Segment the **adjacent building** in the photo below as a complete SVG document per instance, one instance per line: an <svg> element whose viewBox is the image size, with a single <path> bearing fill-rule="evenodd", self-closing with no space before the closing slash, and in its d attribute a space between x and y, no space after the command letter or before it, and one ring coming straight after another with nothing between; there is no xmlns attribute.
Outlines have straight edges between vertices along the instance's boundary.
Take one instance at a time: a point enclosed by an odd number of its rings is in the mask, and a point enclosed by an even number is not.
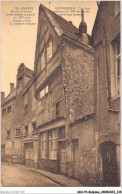
<svg viewBox="0 0 122 194"><path fill-rule="evenodd" d="M97 159L98 163L97 170L99 178L98 181L100 185L107 186L115 186L120 185L120 1L101 2L98 6L98 11L94 25L92 33L92 42L94 49L94 90L95 118L95 135L96 147L98 154Z"/></svg>
<svg viewBox="0 0 122 194"><path fill-rule="evenodd" d="M119 2L101 2L98 7L98 11L92 33L92 38L87 33L87 26L84 20L84 14L81 10L82 20L78 29L73 25L71 21L67 21L42 5L39 8L37 36L35 56L34 71L27 69L23 63L18 68L16 88L12 83L10 93L5 99L3 92L1 97L2 101L1 106L2 116L1 123L2 139L1 144L2 160L33 166L56 173L61 173L79 180L86 185L91 186L119 186L120 182L120 157L120 111L119 109L120 101L120 25Z"/></svg>
<svg viewBox="0 0 122 194"><path fill-rule="evenodd" d="M29 69L22 63L19 67L18 70L16 82L16 86L15 88L13 83L10 83L10 93L5 99L5 95L6 94L2 93L1 98L2 99L1 106L1 112L2 110L1 119L1 141L2 146L1 150L2 154L2 158L1 159L6 161L9 162L22 163L22 145L23 133L22 129L24 120L24 107L23 90L28 82L33 76L33 71Z"/></svg>

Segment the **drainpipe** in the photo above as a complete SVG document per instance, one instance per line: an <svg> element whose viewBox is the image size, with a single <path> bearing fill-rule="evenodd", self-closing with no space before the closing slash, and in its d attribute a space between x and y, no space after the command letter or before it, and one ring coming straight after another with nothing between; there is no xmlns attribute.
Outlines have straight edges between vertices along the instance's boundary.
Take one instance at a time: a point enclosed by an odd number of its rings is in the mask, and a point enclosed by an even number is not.
<svg viewBox="0 0 122 194"><path fill-rule="evenodd" d="M103 48L105 63L105 69L106 83L106 89L107 103L107 110L109 110L109 86L108 88L109 84L108 85L109 81L108 72L108 67L107 52L107 44L106 33L104 21L102 17L102 12L100 8L100 3L97 2L98 10L99 8L100 20L101 24L103 33L103 39L102 44L103 42ZM99 122L97 118L97 134L99 131L98 132L99 127ZM98 145L98 140L97 141L97 146L96 144L97 151L98 149L99 143ZM100 185L101 187L102 182L103 181L100 181ZM98 135L97 139L98 139L99 139L99 134L96 135ZM101 180L104 178L102 176L102 179ZM98 158L97 161L98 163ZM97 169L98 170L99 172L99 169ZM97 167L98 168L98 164Z"/></svg>
<svg viewBox="0 0 122 194"><path fill-rule="evenodd" d="M37 157L37 168L39 168L40 155L40 138L39 127L38 130L38 137L37 135L38 141L38 145L37 150L38 148Z"/></svg>
<svg viewBox="0 0 122 194"><path fill-rule="evenodd" d="M21 131L21 165L23 162L22 156L23 158L22 153L22 137L23 139L22 132L22 128Z"/></svg>
<svg viewBox="0 0 122 194"><path fill-rule="evenodd" d="M107 43L106 34L104 22L102 16L101 10L99 8L100 18L101 24L104 36L103 41L104 55L105 61L105 65L106 79L106 85L107 99L107 104L109 110L109 89L108 85L109 81L108 76L108 68L107 63L108 65L107 56ZM98 9L100 5L98 3Z"/></svg>
<svg viewBox="0 0 122 194"><path fill-rule="evenodd" d="M68 175L67 159L67 154L68 150L67 149L69 141L68 143L67 139L68 141L68 134L67 119L66 120L67 116L66 113L67 115L67 89L65 87L67 86L64 85L64 91L65 105L65 127L66 141L66 175ZM62 70L64 68L63 65L64 61L63 63L64 60L63 53L63 48L65 47L65 43L61 42L61 58Z"/></svg>

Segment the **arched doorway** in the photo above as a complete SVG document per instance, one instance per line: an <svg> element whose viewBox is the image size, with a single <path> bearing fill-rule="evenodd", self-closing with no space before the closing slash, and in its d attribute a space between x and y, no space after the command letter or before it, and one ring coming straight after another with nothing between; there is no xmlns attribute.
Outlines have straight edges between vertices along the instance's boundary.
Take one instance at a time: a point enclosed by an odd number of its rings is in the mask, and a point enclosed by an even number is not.
<svg viewBox="0 0 122 194"><path fill-rule="evenodd" d="M99 147L99 151L101 158L102 166L101 164L102 177L102 181L101 186L119 186L118 178L117 163L117 162L116 145L112 142L111 141L108 141L101 143Z"/></svg>

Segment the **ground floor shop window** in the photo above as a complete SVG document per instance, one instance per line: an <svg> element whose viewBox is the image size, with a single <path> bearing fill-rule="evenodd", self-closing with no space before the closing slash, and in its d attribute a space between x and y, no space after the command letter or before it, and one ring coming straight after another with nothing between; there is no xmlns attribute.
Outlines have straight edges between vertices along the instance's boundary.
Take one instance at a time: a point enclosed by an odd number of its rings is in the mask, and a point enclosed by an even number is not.
<svg viewBox="0 0 122 194"><path fill-rule="evenodd" d="M57 145L58 133L57 129L55 129L50 131L49 132L49 159L53 159L56 160L57 158Z"/></svg>
<svg viewBox="0 0 122 194"><path fill-rule="evenodd" d="M40 140L40 144L41 148L40 152L41 150L40 157L42 158L46 158L47 142L47 133L45 132L43 133L41 133Z"/></svg>

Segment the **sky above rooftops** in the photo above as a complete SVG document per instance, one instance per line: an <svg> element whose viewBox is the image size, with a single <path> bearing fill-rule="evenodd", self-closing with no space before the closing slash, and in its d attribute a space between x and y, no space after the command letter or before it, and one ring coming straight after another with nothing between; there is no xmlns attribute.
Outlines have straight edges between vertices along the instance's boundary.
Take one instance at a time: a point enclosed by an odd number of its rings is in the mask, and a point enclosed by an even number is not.
<svg viewBox="0 0 122 194"><path fill-rule="evenodd" d="M83 7L85 12L84 15L84 19L87 24L87 30L88 34L91 34L93 26L97 11L97 5L96 1L67 1L63 2L63 1L49 1L42 2L44 1L9 1L5 2L5 1L1 3L1 91L5 92L6 97L10 91L10 83L14 83L16 86L16 80L17 70L20 64L24 62L25 66L33 70L34 68L35 53L37 33L38 16L39 10L39 5L42 4L53 11L57 14L61 15L63 17L67 20L72 22L78 28L81 21L80 11ZM32 24L23 25L22 23L25 22L25 17L27 21L26 23L30 23ZM22 14L24 13L24 17L20 15L19 19L17 14ZM20 20L21 25L17 25L18 20ZM29 13L31 14L30 18L27 18Z"/></svg>

